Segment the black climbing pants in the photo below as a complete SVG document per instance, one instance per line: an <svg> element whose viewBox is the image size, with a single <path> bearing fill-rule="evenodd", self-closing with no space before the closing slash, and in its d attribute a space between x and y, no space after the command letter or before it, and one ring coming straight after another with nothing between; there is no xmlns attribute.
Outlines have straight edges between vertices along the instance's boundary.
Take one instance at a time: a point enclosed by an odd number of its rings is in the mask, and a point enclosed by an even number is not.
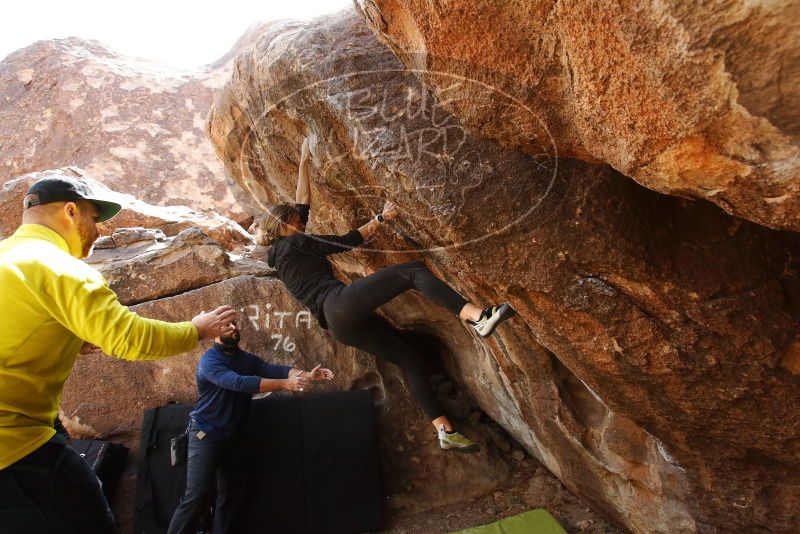
<svg viewBox="0 0 800 534"><path fill-rule="evenodd" d="M103 493L101 483L87 461L68 445L63 437L56 434L53 438L28 455L0 471L0 532L12 534L110 534L113 530L114 518Z"/></svg>
<svg viewBox="0 0 800 534"><path fill-rule="evenodd" d="M457 316L467 301L446 284L433 275L423 262L414 261L385 268L342 288L326 297L323 308L329 330L339 342L364 351L401 367L405 372L411 393L431 420L444 415L428 383L426 366L422 356L400 338L397 332L375 314L374 310L404 292L413 289L420 291L430 301L449 310Z"/></svg>

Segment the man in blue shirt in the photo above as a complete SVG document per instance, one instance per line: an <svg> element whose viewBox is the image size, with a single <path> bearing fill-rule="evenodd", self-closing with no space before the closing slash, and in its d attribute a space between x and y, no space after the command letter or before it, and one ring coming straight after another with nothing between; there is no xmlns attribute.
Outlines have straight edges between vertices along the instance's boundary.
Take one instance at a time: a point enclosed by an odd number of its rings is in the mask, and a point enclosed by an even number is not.
<svg viewBox="0 0 800 534"><path fill-rule="evenodd" d="M310 372L291 367L267 363L258 357L239 348L240 334L237 324L233 323L231 333L216 338L215 346L202 355L197 367L196 376L199 397L194 409L190 414L191 420L188 432L187 484L185 493L170 522L168 534L195 533L198 521L216 480L217 495L213 533L229 532L232 518L227 501L236 485L231 470L237 442L241 437L249 411L253 394L274 391L309 391L314 381L333 379L333 372L318 365Z"/></svg>

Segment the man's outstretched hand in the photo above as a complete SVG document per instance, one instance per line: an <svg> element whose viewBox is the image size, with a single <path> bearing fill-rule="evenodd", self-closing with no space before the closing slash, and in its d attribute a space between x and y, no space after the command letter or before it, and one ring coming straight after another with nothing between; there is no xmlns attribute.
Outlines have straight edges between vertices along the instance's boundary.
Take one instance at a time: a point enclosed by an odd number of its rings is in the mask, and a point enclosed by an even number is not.
<svg viewBox="0 0 800 534"><path fill-rule="evenodd" d="M288 391L299 391L301 392L310 390L312 386L311 380L303 373L299 373L294 375L290 375L286 380L285 389Z"/></svg>
<svg viewBox="0 0 800 534"><path fill-rule="evenodd" d="M325 368L320 368L322 364L318 364L315 368L310 371L309 374L311 380L316 381L331 380L334 376L333 372L329 369Z"/></svg>
<svg viewBox="0 0 800 534"><path fill-rule="evenodd" d="M235 320L238 314L230 306L224 305L210 312L203 312L194 317L191 321L198 331L198 337L200 341L211 339L233 332L234 328L231 322Z"/></svg>

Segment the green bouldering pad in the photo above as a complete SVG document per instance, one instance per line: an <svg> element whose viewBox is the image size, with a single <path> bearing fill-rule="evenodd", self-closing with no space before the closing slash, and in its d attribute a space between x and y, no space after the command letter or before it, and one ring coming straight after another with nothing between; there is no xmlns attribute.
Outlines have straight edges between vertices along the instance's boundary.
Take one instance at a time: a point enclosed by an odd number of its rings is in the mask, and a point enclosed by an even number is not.
<svg viewBox="0 0 800 534"><path fill-rule="evenodd" d="M493 523L475 527L468 528L451 534L566 534L566 532L556 520L544 509L536 509L515 516L509 517Z"/></svg>

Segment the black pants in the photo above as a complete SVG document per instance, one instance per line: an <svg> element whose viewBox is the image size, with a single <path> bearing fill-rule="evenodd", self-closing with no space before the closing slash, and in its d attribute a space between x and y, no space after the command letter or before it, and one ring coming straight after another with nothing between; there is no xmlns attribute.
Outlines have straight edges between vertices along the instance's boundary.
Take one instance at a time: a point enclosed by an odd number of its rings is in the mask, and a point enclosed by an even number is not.
<svg viewBox="0 0 800 534"><path fill-rule="evenodd" d="M11 534L60 534L109 533L113 530L114 519L102 491L101 483L86 461L71 448L65 444L64 439L56 435L53 439L22 459L0 471L0 532Z"/></svg>
<svg viewBox="0 0 800 534"><path fill-rule="evenodd" d="M416 289L432 302L449 310L457 316L467 301L446 284L434 276L421 261L416 261L388 267L359 280L326 297L323 308L328 327L334 337L342 343L367 352L401 367L405 371L411 393L431 420L443 415L427 380L427 372L424 360L418 352L399 338L395 330L375 315L374 310L407 290Z"/></svg>

